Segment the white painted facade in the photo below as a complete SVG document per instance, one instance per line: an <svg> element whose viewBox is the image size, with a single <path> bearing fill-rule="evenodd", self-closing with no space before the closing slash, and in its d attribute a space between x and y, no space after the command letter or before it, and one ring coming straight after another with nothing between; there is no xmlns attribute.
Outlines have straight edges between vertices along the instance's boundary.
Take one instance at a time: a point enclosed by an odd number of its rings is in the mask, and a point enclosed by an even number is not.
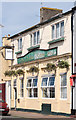
<svg viewBox="0 0 76 120"><path fill-rule="evenodd" d="M64 17L62 17L57 19L44 25L40 26L40 27L25 33L25 34L20 35L19 37L14 37L16 38L12 39L11 45L14 45L14 60L13 65L17 64L17 57L15 53L16 52L18 52L18 38L22 37L22 52L21 56L23 56L28 53L28 50L26 49L30 48L30 34L31 34L37 31L38 29L40 32L40 48L38 49L49 49L49 45L48 42L51 41L52 41L52 25L53 25L62 21L64 21L64 41L62 42L63 41L50 45L50 49L56 47L58 47L58 55L61 55L67 53L71 53L71 13L68 14L62 16Z"/></svg>

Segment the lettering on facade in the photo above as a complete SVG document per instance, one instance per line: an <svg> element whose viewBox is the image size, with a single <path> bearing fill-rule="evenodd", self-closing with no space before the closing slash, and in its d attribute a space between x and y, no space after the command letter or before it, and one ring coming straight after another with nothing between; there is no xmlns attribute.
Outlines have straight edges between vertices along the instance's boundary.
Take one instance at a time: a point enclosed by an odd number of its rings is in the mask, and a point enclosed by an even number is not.
<svg viewBox="0 0 76 120"><path fill-rule="evenodd" d="M28 54L23 57L17 59L18 64L26 62L35 60L44 58L57 55L57 48L49 50L45 51L47 50L37 50L32 52Z"/></svg>

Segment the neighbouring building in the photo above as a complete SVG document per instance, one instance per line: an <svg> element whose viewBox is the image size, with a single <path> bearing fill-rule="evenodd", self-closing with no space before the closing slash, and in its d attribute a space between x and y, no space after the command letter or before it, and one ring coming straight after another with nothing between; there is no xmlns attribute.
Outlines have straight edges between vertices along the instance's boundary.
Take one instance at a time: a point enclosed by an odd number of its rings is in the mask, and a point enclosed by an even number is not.
<svg viewBox="0 0 76 120"><path fill-rule="evenodd" d="M11 60L9 59L9 55L11 55L10 51L11 52L12 51L12 47L10 45L10 41L6 39L8 39L9 36L10 38L9 34L7 38L7 36L3 37L3 41L2 39L3 43L3 45L4 46L0 47L0 99L2 96L2 100L3 98L8 104L10 109L11 100L11 96L10 98L11 94L11 77L8 77L7 75L7 77L4 75L5 71L12 69L11 68Z"/></svg>
<svg viewBox="0 0 76 120"><path fill-rule="evenodd" d="M25 110L32 111L47 112L51 113L52 112L65 114L71 114L72 106L72 97L71 99L72 92L72 88L70 84L70 77L73 73L72 72L72 16L73 10L67 11L69 12L62 13L62 10L58 9L42 7L40 10L40 23L25 30L8 38L9 41L11 41L11 46L15 47L14 48L13 53L13 60L11 66L11 70L14 71L23 70L24 74L18 73L20 75L13 75L11 79L11 109L16 108L16 110Z"/></svg>
<svg viewBox="0 0 76 120"><path fill-rule="evenodd" d="M72 8L72 21L71 19L72 27L72 74L70 78L71 79L72 87L72 114L76 114L76 1L75 4L74 8Z"/></svg>

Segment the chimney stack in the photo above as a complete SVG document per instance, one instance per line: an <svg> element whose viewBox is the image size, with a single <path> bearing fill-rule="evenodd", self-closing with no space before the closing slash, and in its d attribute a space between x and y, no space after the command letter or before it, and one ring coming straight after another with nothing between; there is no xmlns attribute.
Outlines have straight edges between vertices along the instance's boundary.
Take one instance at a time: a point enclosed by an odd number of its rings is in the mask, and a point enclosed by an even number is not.
<svg viewBox="0 0 76 120"><path fill-rule="evenodd" d="M2 45L5 46L10 46L10 43L11 41L7 39L10 37L10 34L7 35L9 36L5 35L5 37L2 37Z"/></svg>
<svg viewBox="0 0 76 120"><path fill-rule="evenodd" d="M40 22L43 22L49 19L57 14L62 13L63 10L62 9L52 8L51 8L44 7L40 8Z"/></svg>

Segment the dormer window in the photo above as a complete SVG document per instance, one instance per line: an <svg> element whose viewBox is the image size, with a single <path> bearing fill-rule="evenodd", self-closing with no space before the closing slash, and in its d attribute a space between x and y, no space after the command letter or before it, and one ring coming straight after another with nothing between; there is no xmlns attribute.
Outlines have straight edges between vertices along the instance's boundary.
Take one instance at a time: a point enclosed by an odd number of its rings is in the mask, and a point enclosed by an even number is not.
<svg viewBox="0 0 76 120"><path fill-rule="evenodd" d="M18 50L21 50L22 48L22 38L19 38L18 41Z"/></svg>
<svg viewBox="0 0 76 120"><path fill-rule="evenodd" d="M32 46L36 45L40 43L40 35L39 31L35 32L34 33L30 35L30 46Z"/></svg>

